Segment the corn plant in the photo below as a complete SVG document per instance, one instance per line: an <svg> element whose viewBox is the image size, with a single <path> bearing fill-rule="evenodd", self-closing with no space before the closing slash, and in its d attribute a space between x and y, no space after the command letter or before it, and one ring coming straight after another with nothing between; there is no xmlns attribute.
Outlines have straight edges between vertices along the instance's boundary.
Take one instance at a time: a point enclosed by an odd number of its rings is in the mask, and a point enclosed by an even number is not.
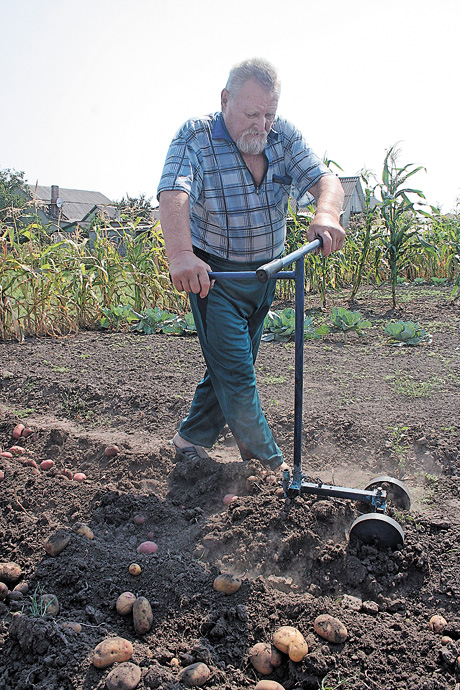
<svg viewBox="0 0 460 690"><path fill-rule="evenodd" d="M418 236L419 230L417 226L417 221L421 215L430 217L427 212L415 208L415 202L410 199L409 195L414 195L419 198L425 199L424 194L419 190L410 188L405 186L408 179L422 169L422 165L415 168L410 164L398 168L397 161L399 153L394 144L386 153L382 175L382 181L377 186L383 199L379 205L379 211L383 224L384 231L381 235L380 240L383 246L383 259L387 264L389 271L392 294L393 309L396 309L396 289L399 271L410 262L411 239Z"/></svg>

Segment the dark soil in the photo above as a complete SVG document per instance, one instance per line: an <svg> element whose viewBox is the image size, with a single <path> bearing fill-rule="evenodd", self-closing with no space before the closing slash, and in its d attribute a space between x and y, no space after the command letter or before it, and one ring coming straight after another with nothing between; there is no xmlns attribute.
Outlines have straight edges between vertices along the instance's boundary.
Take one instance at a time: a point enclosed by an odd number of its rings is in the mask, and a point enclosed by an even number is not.
<svg viewBox="0 0 460 690"><path fill-rule="evenodd" d="M404 510L396 500L387 502L386 516L402 528L405 543L389 547L348 538L354 519L369 510L363 502L305 494L286 500L277 480L256 462L242 463L230 434L223 435L206 460L177 463L169 441L185 415L204 366L197 338L86 331L66 339L42 339L0 343L0 446L7 451L14 444L25 448L24 455L0 459L1 562L15 562L23 569L20 581L8 583L9 593L0 604L0 687L6 690L103 688L111 668L97 669L91 662L95 645L111 636L121 636L133 644L132 662L142 669L138 688L181 690L180 669L203 660L211 671L206 690L241 690L254 687L264 677L248 661L248 651L257 642L270 642L277 627L288 624L301 630L310 649L301 663L285 660L270 677L286 689L453 690L459 680L460 607L460 369L459 306L448 303L449 288L400 287L400 310L392 314L388 291L367 292L355 307L374 324L364 335L336 333L305 343L302 469L309 481L363 489L382 474L404 481L412 496L411 510ZM288 462L292 465L294 429L294 344L262 343L256 366L265 413ZM392 318L416 321L434 336L431 345L394 348L385 343L384 327ZM114 608L118 595L126 591L148 598L153 610L153 627L143 636L134 631L132 616L120 616ZM341 645L326 641L314 631L314 621L321 614L330 614L346 625L348 636ZM242 578L242 587L232 596L213 590L213 582L218 573L231 573ZM71 535L68 546L55 557L45 552L45 541L61 529ZM41 615L36 605L42 593L55 594L61 606L57 616ZM139 555L135 548L147 539L159 544L155 555ZM34 433L13 442L12 430L20 421ZM441 634L430 630L430 618L437 613L447 621ZM306 304L315 319L329 319L313 297ZM74 531L77 522L91 527L93 540ZM64 468L87 475L81 483L62 474ZM118 445L119 454L108 458L103 452L110 443ZM49 471L26 463L54 460ZM82 624L81 633L64 627L68 620ZM142 574L133 577L127 568L137 561ZM231 492L238 497L227 507L222 498ZM330 298L335 305L349 306L343 296ZM250 489L246 481L249 474L258 477Z"/></svg>

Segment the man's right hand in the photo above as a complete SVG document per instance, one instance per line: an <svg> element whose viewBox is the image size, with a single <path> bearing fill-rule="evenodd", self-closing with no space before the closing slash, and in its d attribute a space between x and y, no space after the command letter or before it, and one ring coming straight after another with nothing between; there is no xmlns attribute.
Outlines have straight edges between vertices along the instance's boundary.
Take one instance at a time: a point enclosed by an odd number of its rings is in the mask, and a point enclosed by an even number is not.
<svg viewBox="0 0 460 690"><path fill-rule="evenodd" d="M211 267L195 255L193 251L185 250L175 255L169 262L169 268L172 281L176 289L188 293L193 292L203 298L207 296L214 282L210 280L208 273L212 271Z"/></svg>

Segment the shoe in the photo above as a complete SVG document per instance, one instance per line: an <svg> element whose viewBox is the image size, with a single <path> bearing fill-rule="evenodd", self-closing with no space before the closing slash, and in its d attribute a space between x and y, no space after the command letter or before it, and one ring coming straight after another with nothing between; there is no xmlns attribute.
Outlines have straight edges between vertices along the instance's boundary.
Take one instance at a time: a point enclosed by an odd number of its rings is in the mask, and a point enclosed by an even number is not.
<svg viewBox="0 0 460 690"><path fill-rule="evenodd" d="M200 456L195 446L189 446L184 448L180 448L174 444L176 451L176 461L182 461L187 460L197 462L200 460Z"/></svg>

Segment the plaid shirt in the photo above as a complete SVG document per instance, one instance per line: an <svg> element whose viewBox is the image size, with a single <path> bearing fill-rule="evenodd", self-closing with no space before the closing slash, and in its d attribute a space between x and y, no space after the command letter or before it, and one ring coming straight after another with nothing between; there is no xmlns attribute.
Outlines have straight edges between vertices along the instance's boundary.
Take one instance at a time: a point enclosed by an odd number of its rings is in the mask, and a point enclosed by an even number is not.
<svg viewBox="0 0 460 690"><path fill-rule="evenodd" d="M229 134L220 112L202 118L188 120L176 134L170 146L157 193L167 190L185 191L190 196L190 223L193 246L230 261L269 261L282 255L284 247L289 195L299 199L324 175L331 173L309 147L298 130L285 120L277 117L269 134L265 152L268 162L268 168L261 184L257 186L236 145Z"/></svg>

